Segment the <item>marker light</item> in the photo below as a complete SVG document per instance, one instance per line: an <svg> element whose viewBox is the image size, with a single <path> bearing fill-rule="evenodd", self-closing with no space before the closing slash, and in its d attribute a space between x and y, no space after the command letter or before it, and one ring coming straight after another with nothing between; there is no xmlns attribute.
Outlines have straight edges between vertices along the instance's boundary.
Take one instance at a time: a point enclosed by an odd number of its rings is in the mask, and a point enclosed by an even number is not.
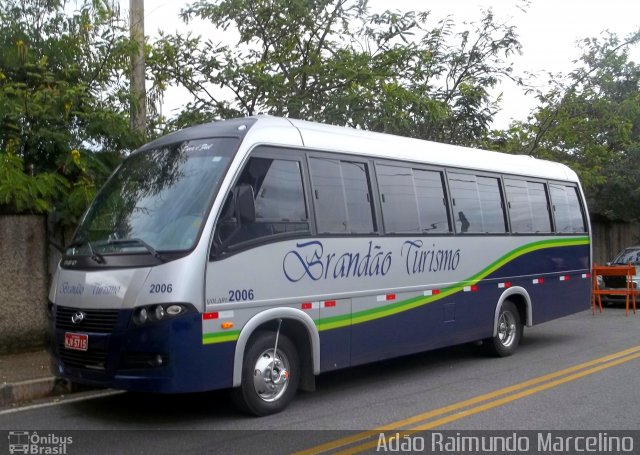
<svg viewBox="0 0 640 455"><path fill-rule="evenodd" d="M166 312L169 315L174 316L179 314L183 311L183 307L179 305L171 305L167 307Z"/></svg>

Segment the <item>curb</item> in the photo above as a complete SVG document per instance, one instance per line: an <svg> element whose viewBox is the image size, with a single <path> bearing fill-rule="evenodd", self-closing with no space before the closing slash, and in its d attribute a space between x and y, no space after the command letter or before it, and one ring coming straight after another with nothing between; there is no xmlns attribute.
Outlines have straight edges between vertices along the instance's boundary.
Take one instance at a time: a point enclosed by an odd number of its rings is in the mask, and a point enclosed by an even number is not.
<svg viewBox="0 0 640 455"><path fill-rule="evenodd" d="M72 386L70 382L64 379L52 377L38 379L28 380L12 383L7 383L0 385L0 407L8 407L15 404L35 400L56 394L72 393Z"/></svg>

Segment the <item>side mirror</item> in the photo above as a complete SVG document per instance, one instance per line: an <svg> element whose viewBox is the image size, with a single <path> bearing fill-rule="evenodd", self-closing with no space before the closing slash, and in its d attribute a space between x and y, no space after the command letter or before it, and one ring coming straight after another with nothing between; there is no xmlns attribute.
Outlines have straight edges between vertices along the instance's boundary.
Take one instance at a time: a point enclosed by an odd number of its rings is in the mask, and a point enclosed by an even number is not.
<svg viewBox="0 0 640 455"><path fill-rule="evenodd" d="M235 213L237 218L241 224L247 224L254 223L256 219L254 194L251 185L243 184L235 188L234 192L235 208Z"/></svg>
<svg viewBox="0 0 640 455"><path fill-rule="evenodd" d="M242 225L254 223L256 218L253 188L247 184L241 184L234 188L233 192L229 194L225 202L222 215L216 228L214 239L214 244L210 254L210 259L213 260L222 255L225 250L234 237L241 230Z"/></svg>

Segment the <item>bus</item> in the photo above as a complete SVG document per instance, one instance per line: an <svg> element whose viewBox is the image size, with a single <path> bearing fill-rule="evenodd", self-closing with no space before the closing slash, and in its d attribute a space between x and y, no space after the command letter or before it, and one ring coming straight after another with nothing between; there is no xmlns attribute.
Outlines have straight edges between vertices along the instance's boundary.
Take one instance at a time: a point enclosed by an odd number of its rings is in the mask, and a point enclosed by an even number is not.
<svg viewBox="0 0 640 455"><path fill-rule="evenodd" d="M480 341L494 356L514 354L525 328L589 308L591 243L585 199L577 175L565 165L542 160L278 117L258 116L210 123L184 129L148 143L123 160L85 213L57 268L49 296L54 372L72 382L135 391L174 393L229 389L242 409L259 416L284 410L298 390L314 390L316 374L457 344Z"/></svg>

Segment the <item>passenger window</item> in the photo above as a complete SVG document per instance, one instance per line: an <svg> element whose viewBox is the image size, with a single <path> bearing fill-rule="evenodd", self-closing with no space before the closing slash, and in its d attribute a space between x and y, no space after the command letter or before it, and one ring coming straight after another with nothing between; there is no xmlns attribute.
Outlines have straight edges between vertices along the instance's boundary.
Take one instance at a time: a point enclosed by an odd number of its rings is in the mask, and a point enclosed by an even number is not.
<svg viewBox="0 0 640 455"><path fill-rule="evenodd" d="M254 158L250 162L250 166L258 168L257 175L264 175L262 183L255 186L259 189L255 195L256 207L256 218L260 220L285 221L299 221L306 220L307 216L302 185L300 165L295 161L275 160Z"/></svg>
<svg viewBox="0 0 640 455"><path fill-rule="evenodd" d="M316 216L319 233L371 233L375 231L373 212L367 164L360 162L353 162L321 157L311 157L310 162L310 169L313 187Z"/></svg>
<svg viewBox="0 0 640 455"><path fill-rule="evenodd" d="M505 179L505 190L507 198L512 232L517 233L551 233L551 223L545 188L543 183L514 179Z"/></svg>
<svg viewBox="0 0 640 455"><path fill-rule="evenodd" d="M229 197L217 227L219 238L229 246L252 240L279 234L302 232L309 232L309 225L303 189L301 167L299 161L251 157L243 170L236 185L250 185L253 191L255 207L255 223L238 224L237 220L233 223L229 223L229 217L232 216Z"/></svg>
<svg viewBox="0 0 640 455"><path fill-rule="evenodd" d="M381 193L383 218L386 232L393 233L414 233L421 232L418 214L417 199L414 184L413 173L411 168L383 165L377 165L377 175Z"/></svg>
<svg viewBox="0 0 640 455"><path fill-rule="evenodd" d="M556 232L561 233L583 233L587 231L586 225L576 187L554 184L550 184L550 190L556 227Z"/></svg>
<svg viewBox="0 0 640 455"><path fill-rule="evenodd" d="M443 181L441 172L386 165L377 165L377 172L381 195L385 229L388 233L446 233L450 231Z"/></svg>
<svg viewBox="0 0 640 455"><path fill-rule="evenodd" d="M423 233L447 233L451 232L444 188L444 184L442 172L414 169L413 173L418 203L418 208L421 228Z"/></svg>
<svg viewBox="0 0 640 455"><path fill-rule="evenodd" d="M495 178L450 172L448 176L453 204L456 229L457 233L506 233L506 227L500 190L499 180Z"/></svg>

